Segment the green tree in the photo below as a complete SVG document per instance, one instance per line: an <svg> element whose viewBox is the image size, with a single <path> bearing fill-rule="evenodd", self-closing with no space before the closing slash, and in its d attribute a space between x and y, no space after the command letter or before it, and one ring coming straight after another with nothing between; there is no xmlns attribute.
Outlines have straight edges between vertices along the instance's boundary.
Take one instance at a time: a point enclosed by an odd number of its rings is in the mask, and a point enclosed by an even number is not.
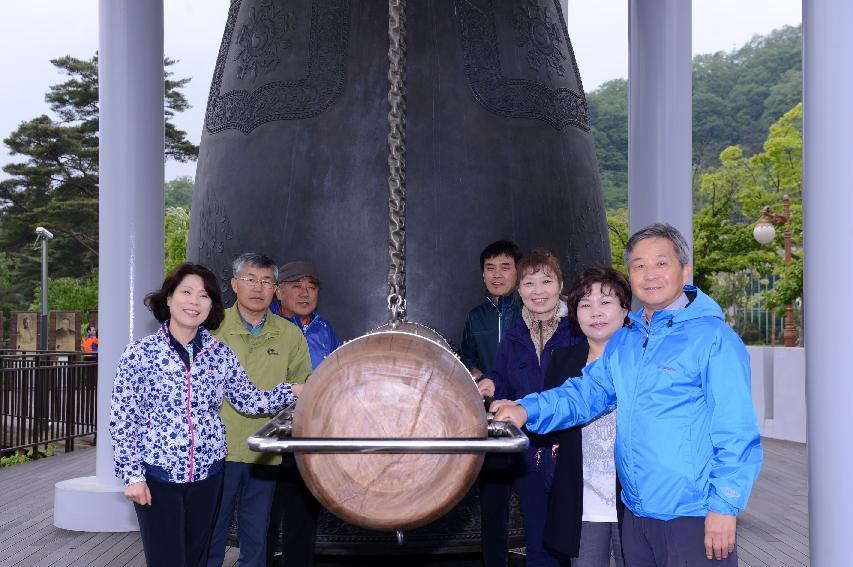
<svg viewBox="0 0 853 567"><path fill-rule="evenodd" d="M192 178L188 176L181 176L165 183L165 204L166 208L173 207L180 207L190 211L191 207L192 196L194 189L194 183Z"/></svg>
<svg viewBox="0 0 853 567"><path fill-rule="evenodd" d="M791 226L793 247L798 250L802 245L802 103L788 111L771 126L761 152L748 157L740 146L727 147L720 155L720 166L706 170L701 177L700 209L694 214L695 281L700 286L724 297L729 292L720 285L730 285L731 279L720 278L720 274L731 274L751 270L759 275L777 274L781 277L774 290L766 295L767 307L777 308L802 296L802 252L798 253L791 266L785 269L782 251L784 229L778 227L773 245L762 246L753 239L752 230L766 205L775 215L782 212L782 196L788 194L791 200Z"/></svg>
<svg viewBox="0 0 853 567"><path fill-rule="evenodd" d="M775 240L770 247L776 254L772 266L773 272L781 277L773 290L766 295L767 307L779 308L803 296L803 255L802 251L803 233L802 184L802 130L803 106L800 102L772 125L762 153L755 155L756 165L763 171L766 181L763 186L748 186L744 192L744 211L758 216L763 206L769 206L774 214L782 214L782 197L786 194L790 197L791 231L794 257L789 268L784 266L782 253L784 237L783 227L777 227Z"/></svg>
<svg viewBox="0 0 853 567"><path fill-rule="evenodd" d="M801 100L802 81L801 64L801 26L780 28L765 36L758 36L734 51L697 55L693 61L693 135L694 191L698 196L703 169L720 166L719 157L725 148L739 144L748 156L762 151L769 127ZM610 210L627 207L627 159L628 153L627 82L622 79L606 82L587 96L605 207ZM696 210L701 206L701 199L697 199Z"/></svg>
<svg viewBox="0 0 853 567"><path fill-rule="evenodd" d="M623 255L625 246L630 236L627 209L621 209L607 212L607 221L611 253L611 266L627 275L627 269L625 265Z"/></svg>
<svg viewBox="0 0 853 567"><path fill-rule="evenodd" d="M627 208L628 144L628 117L627 113L628 97L628 83L623 79L616 79L605 83L588 95L588 101L592 131L601 178L602 189L605 206L608 210Z"/></svg>
<svg viewBox="0 0 853 567"><path fill-rule="evenodd" d="M783 74L779 81L770 88L769 95L764 101L764 111L761 118L761 122L765 124L771 124L799 102L802 98L802 72L798 69L790 69Z"/></svg>
<svg viewBox="0 0 853 567"><path fill-rule="evenodd" d="M22 296L15 296L17 292L12 271L9 267L10 263L8 259L8 255L4 252L0 251L0 311L8 311L15 307L23 304L27 300Z"/></svg>
<svg viewBox="0 0 853 567"><path fill-rule="evenodd" d="M48 308L52 311L82 311L85 317L89 311L98 309L98 280L97 269L91 276L79 278L61 277L48 279ZM41 283L37 283L33 293L34 297L28 308L32 310L41 310Z"/></svg>
<svg viewBox="0 0 853 567"><path fill-rule="evenodd" d="M20 162L5 165L3 169L10 177L0 182L0 250L4 250L6 266L12 281L9 297L16 301L31 297L33 288L39 279L40 256L32 247L34 228L39 225L47 226L56 236L49 248L49 261L54 277L88 278L97 265L98 243L98 58L82 59L66 56L50 62L67 77L67 81L51 86L45 97L53 116L43 115L22 123L4 141L11 154L23 158ZM186 134L174 126L170 118L190 106L181 92L190 79L173 80L167 70L165 83L166 157L180 161L194 160L199 148L186 140ZM163 63L167 69L175 62L166 58Z"/></svg>
<svg viewBox="0 0 853 567"><path fill-rule="evenodd" d="M785 26L765 36L756 36L745 45L731 52L695 56L693 66L693 163L702 167L719 164L718 157L727 146L740 144L748 154L760 152L768 128L785 112L801 100L801 59L802 27Z"/></svg>
<svg viewBox="0 0 853 567"><path fill-rule="evenodd" d="M186 209L179 207L170 207L166 209L165 224L164 259L164 274L169 272L175 267L186 260L186 255L187 239L189 227L189 214Z"/></svg>

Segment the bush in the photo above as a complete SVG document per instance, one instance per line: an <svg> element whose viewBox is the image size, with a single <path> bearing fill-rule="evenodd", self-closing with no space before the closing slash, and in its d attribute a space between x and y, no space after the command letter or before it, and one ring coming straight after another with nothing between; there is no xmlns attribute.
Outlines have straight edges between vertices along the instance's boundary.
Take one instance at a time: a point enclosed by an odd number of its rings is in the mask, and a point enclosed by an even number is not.
<svg viewBox="0 0 853 567"><path fill-rule="evenodd" d="M18 449L6 455L0 456L0 468L8 467L33 460L33 448L31 447L28 449ZM54 456L57 445L53 444L49 444L44 451L39 451L39 458L44 458Z"/></svg>

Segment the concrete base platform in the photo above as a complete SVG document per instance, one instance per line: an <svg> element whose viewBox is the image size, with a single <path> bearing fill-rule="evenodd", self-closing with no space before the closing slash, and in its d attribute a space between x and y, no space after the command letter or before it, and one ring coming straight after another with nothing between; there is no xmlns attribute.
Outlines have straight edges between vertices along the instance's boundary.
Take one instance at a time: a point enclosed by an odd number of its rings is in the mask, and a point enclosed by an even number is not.
<svg viewBox="0 0 853 567"><path fill-rule="evenodd" d="M111 482L106 483L98 480L94 475L61 481L55 484L54 501L54 526L71 531L96 532L123 532L138 531L139 527L133 505L126 500L123 495L124 488L119 484Z"/></svg>

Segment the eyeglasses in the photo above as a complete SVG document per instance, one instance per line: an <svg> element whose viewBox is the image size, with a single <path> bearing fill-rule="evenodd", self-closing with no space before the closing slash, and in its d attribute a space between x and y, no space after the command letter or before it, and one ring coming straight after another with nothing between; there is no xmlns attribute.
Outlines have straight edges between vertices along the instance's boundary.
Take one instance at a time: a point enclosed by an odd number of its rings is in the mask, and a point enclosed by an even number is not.
<svg viewBox="0 0 853 567"><path fill-rule="evenodd" d="M277 284L274 282L269 280L263 279L260 280L252 277L239 277L235 279L245 282L249 287L261 287L267 289L276 288Z"/></svg>

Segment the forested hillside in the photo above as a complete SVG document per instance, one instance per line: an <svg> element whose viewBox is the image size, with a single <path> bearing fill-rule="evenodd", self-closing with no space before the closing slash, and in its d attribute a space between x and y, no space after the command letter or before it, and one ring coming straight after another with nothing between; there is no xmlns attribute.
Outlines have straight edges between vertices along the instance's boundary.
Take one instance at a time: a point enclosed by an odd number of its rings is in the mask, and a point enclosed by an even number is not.
<svg viewBox="0 0 853 567"><path fill-rule="evenodd" d="M740 145L744 152L750 155L761 151L770 127L801 100L802 83L801 64L801 26L781 28L765 36L757 36L741 48L728 53L721 52L696 56L693 63L693 165L700 169L720 165L720 153L729 146ZM587 94L606 207L610 210L627 208L627 155L628 151L627 80L617 79L603 84L600 88Z"/></svg>

